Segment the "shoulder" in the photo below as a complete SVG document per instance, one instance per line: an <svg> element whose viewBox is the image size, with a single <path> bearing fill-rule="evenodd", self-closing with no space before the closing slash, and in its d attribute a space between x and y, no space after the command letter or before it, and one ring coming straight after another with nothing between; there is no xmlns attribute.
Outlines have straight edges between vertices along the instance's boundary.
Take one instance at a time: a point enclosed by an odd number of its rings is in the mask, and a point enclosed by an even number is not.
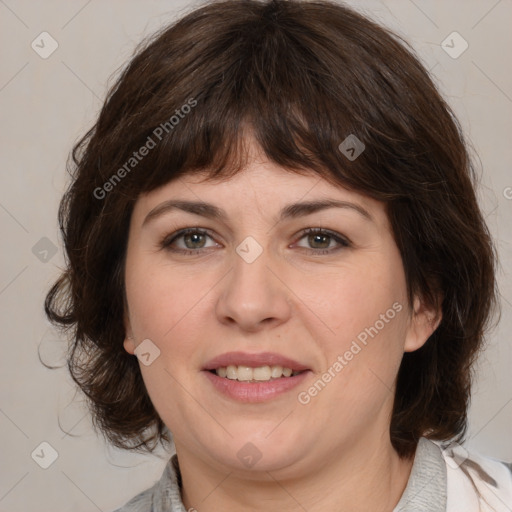
<svg viewBox="0 0 512 512"><path fill-rule="evenodd" d="M180 481L181 477L176 454L174 454L167 463L159 481L155 483L152 487L145 490L135 496L122 507L115 510L114 512L186 512L181 499L181 494Z"/></svg>
<svg viewBox="0 0 512 512"><path fill-rule="evenodd" d="M485 456L472 449L468 449L456 443L446 444L435 442L439 447L446 465L447 487L447 512L467 512L471 511L492 512L512 512L512 463Z"/></svg>
<svg viewBox="0 0 512 512"><path fill-rule="evenodd" d="M113 512L147 512L153 510L153 495L155 490L155 486L150 488L143 491L132 498L124 505Z"/></svg>

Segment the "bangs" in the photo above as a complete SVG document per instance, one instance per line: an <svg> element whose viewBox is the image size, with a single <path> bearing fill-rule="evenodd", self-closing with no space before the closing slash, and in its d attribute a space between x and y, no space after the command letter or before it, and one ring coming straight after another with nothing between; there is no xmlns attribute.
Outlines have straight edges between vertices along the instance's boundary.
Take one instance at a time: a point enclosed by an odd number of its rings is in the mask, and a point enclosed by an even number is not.
<svg viewBox="0 0 512 512"><path fill-rule="evenodd" d="M331 183L358 190L380 200L395 198L398 192L386 164L397 158L397 147L402 139L404 155L408 150L403 127L392 126L391 119L397 117L398 87L393 87L391 81L400 81L400 76L378 68L388 66L375 59L376 43L362 30L356 54L353 41L339 31L337 41L332 41L332 33L324 34L298 22L290 25L265 21L248 13L243 23L235 22L219 35L210 31L191 41L184 40L179 25L159 35L160 53L165 47L165 54L156 59L151 45L137 56L122 77L122 83L112 95L106 108L115 113L116 129L105 124L97 133L108 153L108 140L114 136L125 141L122 152L113 151L102 159L99 180L108 180L117 169L124 168L126 177L116 183L116 190L133 199L187 173L199 172L212 181L228 179L245 167L249 162L248 141L255 141L269 161L293 172L314 172ZM366 150L352 162L337 148L350 135L362 141ZM146 157L136 158L132 154L145 146ZM391 139L394 144L394 154L386 158ZM194 31L201 31L200 20L195 20ZM141 77L140 69L147 70Z"/></svg>

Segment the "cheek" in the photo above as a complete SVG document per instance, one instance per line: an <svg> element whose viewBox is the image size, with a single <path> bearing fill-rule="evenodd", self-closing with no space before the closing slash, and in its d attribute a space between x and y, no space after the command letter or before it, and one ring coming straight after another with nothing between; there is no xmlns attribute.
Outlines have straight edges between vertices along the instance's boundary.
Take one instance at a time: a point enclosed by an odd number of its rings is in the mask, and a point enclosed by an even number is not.
<svg viewBox="0 0 512 512"><path fill-rule="evenodd" d="M162 266L151 266L150 262L145 263L136 261L127 269L126 280L126 287L132 327L137 337L148 337L163 341L171 337L181 322L194 315L194 306L204 293L204 285L196 286L190 277L184 278L179 271Z"/></svg>
<svg viewBox="0 0 512 512"><path fill-rule="evenodd" d="M407 310L403 301L401 282L389 273L385 280L381 272L371 271L359 273L353 272L330 282L332 291L322 299L324 307L319 313L323 323L313 319L315 326L309 326L309 330L317 334L315 340L322 353L323 368L303 392L300 403L310 400L319 424L345 425L347 431L359 432L374 422L385 404L390 404L394 395L394 383L402 357ZM328 331L322 324L329 326Z"/></svg>
<svg viewBox="0 0 512 512"><path fill-rule="evenodd" d="M336 275L327 276L323 287L316 281L314 288L312 283L304 283L304 290L308 297L312 309L323 322L334 339L343 339L356 336L379 321L381 313L385 315L385 319L391 322L400 316L397 312L398 306L393 307L393 303L397 303L402 306L402 311L406 311L405 304L404 284L400 274L387 269L369 265L363 269L354 269L344 270ZM316 288L318 292L316 296L311 295L311 290ZM380 321L378 327L382 325Z"/></svg>
<svg viewBox="0 0 512 512"><path fill-rule="evenodd" d="M134 261L127 271L126 286L131 322L134 335L138 342L148 338L159 348L159 356L149 365L140 364L141 373L149 396L160 416L169 427L179 432L181 427L175 424L176 418L188 417L191 413L191 397L185 390L193 390L198 349L197 340L204 339L204 327L200 323L200 318L205 316L205 308L208 304L204 282L171 268L161 265L157 266L141 260L136 266ZM201 286L194 286L194 282L200 282Z"/></svg>
<svg viewBox="0 0 512 512"><path fill-rule="evenodd" d="M347 380L343 384L352 387L358 387L363 380L381 379L388 384L392 384L402 357L407 315L405 281L400 259L392 258L377 258L372 262L360 267L354 267L326 276L324 286L317 282L314 289L311 282L303 284L304 290L308 289L311 308L317 314L312 321L316 326L309 326L322 334L317 339L321 340L325 367L329 368L342 356L344 360L343 372ZM316 297L310 293L313 289L319 290Z"/></svg>
<svg viewBox="0 0 512 512"><path fill-rule="evenodd" d="M183 390L181 386L191 390L196 372L202 360L202 346L199 340L205 341L205 332L209 332L205 322L205 318L212 318L211 296L207 294L213 287L216 282L208 283L205 276L193 276L164 265L154 265L147 262L128 268L126 284L132 329L137 342L149 338L159 350L159 357L149 366L140 365L145 384L157 410L166 416L165 409L178 406Z"/></svg>

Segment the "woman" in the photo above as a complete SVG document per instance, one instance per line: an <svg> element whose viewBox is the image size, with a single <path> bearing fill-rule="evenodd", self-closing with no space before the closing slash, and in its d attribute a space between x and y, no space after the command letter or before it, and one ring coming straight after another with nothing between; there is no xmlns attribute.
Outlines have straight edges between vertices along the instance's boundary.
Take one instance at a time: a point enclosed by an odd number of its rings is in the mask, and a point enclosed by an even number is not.
<svg viewBox="0 0 512 512"><path fill-rule="evenodd" d="M510 510L512 499L511 465L467 452L461 445L466 429L472 366L496 304L494 248L475 196L475 178L458 123L419 61L396 36L342 5L328 2L229 0L204 5L160 33L136 54L109 94L96 124L74 149L75 176L61 204L60 219L69 266L47 295L46 311L51 321L74 328L69 361L71 375L89 398L95 425L115 447L151 452L160 441L168 449L172 438L176 450L158 483L134 498L118 511L317 510L381 511Z"/></svg>

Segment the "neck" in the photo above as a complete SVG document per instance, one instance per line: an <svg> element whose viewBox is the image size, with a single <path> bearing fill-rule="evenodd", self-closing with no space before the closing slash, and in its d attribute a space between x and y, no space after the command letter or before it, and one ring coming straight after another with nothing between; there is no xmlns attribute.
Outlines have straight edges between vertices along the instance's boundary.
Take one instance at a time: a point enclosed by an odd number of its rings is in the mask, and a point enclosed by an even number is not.
<svg viewBox="0 0 512 512"><path fill-rule="evenodd" d="M359 512L371 510L375 512L391 512L398 502L404 491L412 469L413 459L400 459L386 435L386 439L378 438L368 443L368 439L351 444L350 448L328 455L329 459L314 459L293 477L282 478L279 471L253 472L251 478L228 469L221 473L176 443L176 449L183 481L182 498L186 509L207 512L222 510L226 512L237 512L242 509L262 512L271 509L284 512L299 511L318 512L328 510Z"/></svg>

